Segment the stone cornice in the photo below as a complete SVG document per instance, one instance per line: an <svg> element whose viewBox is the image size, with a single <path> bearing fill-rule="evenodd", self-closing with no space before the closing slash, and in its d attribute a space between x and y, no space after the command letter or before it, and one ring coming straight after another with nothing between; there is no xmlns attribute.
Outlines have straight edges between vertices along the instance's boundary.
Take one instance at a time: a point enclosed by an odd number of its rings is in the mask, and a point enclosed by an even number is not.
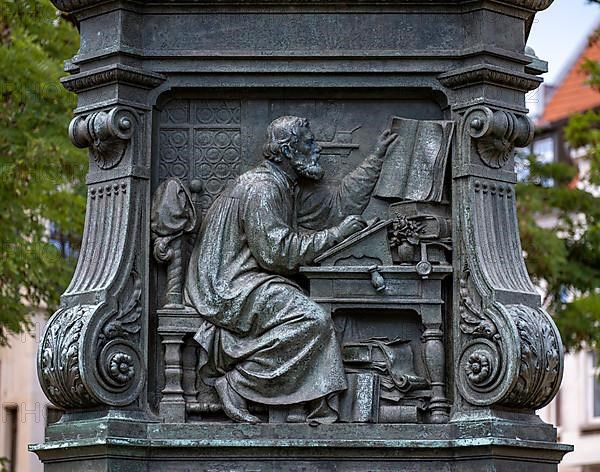
<svg viewBox="0 0 600 472"><path fill-rule="evenodd" d="M50 0L53 5L58 9L65 12L71 12L90 6L98 5L105 2L107 0Z"/></svg>
<svg viewBox="0 0 600 472"><path fill-rule="evenodd" d="M552 4L554 0L503 0L507 3L532 10L539 11L543 10L547 8Z"/></svg>
<svg viewBox="0 0 600 472"><path fill-rule="evenodd" d="M492 65L484 64L455 70L438 75L439 82L451 89L457 89L469 86L484 83L523 91L535 90L543 80L539 77L515 71Z"/></svg>
<svg viewBox="0 0 600 472"><path fill-rule="evenodd" d="M239 0L235 1L229 0L180 0L177 4L213 4L217 5L222 4L277 4L309 4L313 3L318 4L328 3L335 4L341 2L335 1L324 2L321 0L303 0L299 1L279 0ZM442 5L472 2L472 0L458 0L453 1L445 0L387 0L374 2L371 0L351 0L343 2L345 4L364 4L375 3L379 4L386 3L394 4L429 5ZM109 2L111 0L50 0L59 10L70 13L75 11ZM512 5L534 11L540 11L549 7L554 0L493 0L498 2ZM152 4L169 3L162 0L147 0L143 2L132 1L132 3L141 3Z"/></svg>
<svg viewBox="0 0 600 472"><path fill-rule="evenodd" d="M166 79L161 75L124 65L118 64L100 68L66 77L60 80L64 87L71 92L80 92L80 91L94 88L112 83L124 83L146 89L151 89L159 85Z"/></svg>

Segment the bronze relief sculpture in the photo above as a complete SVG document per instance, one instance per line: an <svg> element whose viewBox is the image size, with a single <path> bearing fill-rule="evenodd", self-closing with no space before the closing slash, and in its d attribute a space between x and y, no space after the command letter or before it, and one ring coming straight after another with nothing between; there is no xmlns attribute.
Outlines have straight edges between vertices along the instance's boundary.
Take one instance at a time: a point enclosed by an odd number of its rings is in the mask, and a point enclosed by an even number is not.
<svg viewBox="0 0 600 472"><path fill-rule="evenodd" d="M365 227L367 223L359 216L367 205L378 178L387 148L398 137L387 129L379 137L373 153L335 187L310 185L308 181L319 181L324 174L319 162L320 149L306 119L283 115L268 126L263 163L242 175L214 202L205 217L191 257L185 291L185 302L199 312L205 322L194 338L202 348L204 360L200 374L204 382L215 386L225 413L234 420L255 423L261 420L247 410L247 400L266 405L286 405L310 403L307 420L317 422L334 422L338 415L327 398L347 388L340 349L330 315L314 302L288 277L342 240Z"/></svg>
<svg viewBox="0 0 600 472"><path fill-rule="evenodd" d="M38 376L47 398L66 412L61 422L47 427L45 443L32 446L49 471L78 470L439 470L441 465L454 470L553 470L569 447L557 443L556 430L534 414L557 394L562 374L562 346L558 332L527 274L520 245L515 200L514 149L530 144L534 127L526 115L525 93L538 87L546 64L524 48L536 12L549 6L552 0L399 0L332 2L156 0L51 0L80 26L80 50L66 63L64 86L79 97L69 133L75 146L89 148L88 200L80 256L72 281L39 341ZM391 130L377 139L381 127Z"/></svg>

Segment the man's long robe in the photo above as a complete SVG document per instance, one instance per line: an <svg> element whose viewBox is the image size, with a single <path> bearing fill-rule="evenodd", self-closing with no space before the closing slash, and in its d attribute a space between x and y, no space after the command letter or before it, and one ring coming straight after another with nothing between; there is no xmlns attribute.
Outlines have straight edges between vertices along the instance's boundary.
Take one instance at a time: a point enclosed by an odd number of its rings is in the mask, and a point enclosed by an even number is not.
<svg viewBox="0 0 600 472"><path fill-rule="evenodd" d="M329 315L307 297L296 284L285 276L297 272L300 266L309 264L319 255L343 239L339 224L348 215L362 213L376 184L383 158L372 154L334 189L316 185L300 186L275 164L267 161L242 175L218 197L206 214L191 256L185 290L186 304L195 308L205 321L195 337L202 348L200 376L210 386L217 376L225 375L232 388L249 400L265 404L292 404L316 399L347 388L340 351Z"/></svg>

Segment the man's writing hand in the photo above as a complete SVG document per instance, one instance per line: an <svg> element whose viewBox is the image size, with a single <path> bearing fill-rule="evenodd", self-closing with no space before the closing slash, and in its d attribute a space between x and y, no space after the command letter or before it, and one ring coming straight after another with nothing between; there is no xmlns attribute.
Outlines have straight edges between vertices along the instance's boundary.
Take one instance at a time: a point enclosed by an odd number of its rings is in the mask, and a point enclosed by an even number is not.
<svg viewBox="0 0 600 472"><path fill-rule="evenodd" d="M345 238L363 229L367 226L367 222L359 215L350 215L344 219L344 220L340 225L340 231L343 238Z"/></svg>
<svg viewBox="0 0 600 472"><path fill-rule="evenodd" d="M392 133L390 129L387 129L381 133L378 138L376 144L374 153L380 158L384 157L391 143L395 141L398 136L396 133Z"/></svg>

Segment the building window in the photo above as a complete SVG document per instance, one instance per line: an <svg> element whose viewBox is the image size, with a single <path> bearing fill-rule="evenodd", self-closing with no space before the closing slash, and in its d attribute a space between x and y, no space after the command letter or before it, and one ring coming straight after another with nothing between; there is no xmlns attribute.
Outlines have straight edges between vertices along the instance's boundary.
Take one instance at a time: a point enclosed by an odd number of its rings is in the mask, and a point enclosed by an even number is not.
<svg viewBox="0 0 600 472"><path fill-rule="evenodd" d="M18 407L14 405L12 406L6 406L4 410L5 441L6 467L7 472L17 472L17 451L18 417Z"/></svg>
<svg viewBox="0 0 600 472"><path fill-rule="evenodd" d="M600 421L600 366L598 360L598 352L592 352L588 355L590 364L589 375L589 386L587 390L589 394L588 409L588 416L589 420L595 423Z"/></svg>
<svg viewBox="0 0 600 472"><path fill-rule="evenodd" d="M530 164L527 153L523 151L516 151L514 159L515 163L515 167L514 169L517 176L517 182L527 182L529 178L530 174Z"/></svg>
<svg viewBox="0 0 600 472"><path fill-rule="evenodd" d="M556 141L554 136L547 136L534 141L532 145L532 152L535 156L535 160L540 164L550 164L557 161L556 148ZM554 179L550 178L539 178L536 183L544 187L550 187L554 186Z"/></svg>
<svg viewBox="0 0 600 472"><path fill-rule="evenodd" d="M72 236L64 233L60 232L53 223L49 223L48 227L49 233L49 242L57 248L60 252L63 258L70 257L78 257L78 252L72 245Z"/></svg>
<svg viewBox="0 0 600 472"><path fill-rule="evenodd" d="M530 179L530 163L528 153L534 155L537 162L541 164L549 164L556 161L556 141L554 135L540 137L535 139L527 151L523 150L519 151L515 154L515 170L518 182L528 182ZM549 187L554 185L553 179L539 179L536 183L545 187Z"/></svg>
<svg viewBox="0 0 600 472"><path fill-rule="evenodd" d="M552 424L560 430L562 418L561 417L561 391L559 390L557 394L553 400L547 405L537 412L540 417L544 421Z"/></svg>
<svg viewBox="0 0 600 472"><path fill-rule="evenodd" d="M532 148L532 152L536 155L536 160L542 164L546 164L551 163L555 161L555 141L553 136L549 136L534 141Z"/></svg>

